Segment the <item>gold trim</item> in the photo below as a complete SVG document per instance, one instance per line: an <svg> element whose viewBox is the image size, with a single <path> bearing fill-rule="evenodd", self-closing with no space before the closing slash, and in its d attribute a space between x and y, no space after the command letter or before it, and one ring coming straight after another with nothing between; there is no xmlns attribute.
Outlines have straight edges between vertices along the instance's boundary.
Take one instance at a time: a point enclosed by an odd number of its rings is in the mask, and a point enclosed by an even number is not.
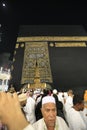
<svg viewBox="0 0 87 130"><path fill-rule="evenodd" d="M24 47L24 43L20 45L22 49Z"/></svg>
<svg viewBox="0 0 87 130"><path fill-rule="evenodd" d="M13 58L13 62L15 62L15 58Z"/></svg>
<svg viewBox="0 0 87 130"><path fill-rule="evenodd" d="M12 74L10 78L12 81L13 76L12 78Z"/></svg>
<svg viewBox="0 0 87 130"><path fill-rule="evenodd" d="M50 43L49 46L54 47L55 44L54 43Z"/></svg>
<svg viewBox="0 0 87 130"><path fill-rule="evenodd" d="M14 55L16 55L16 49L14 52Z"/></svg>
<svg viewBox="0 0 87 130"><path fill-rule="evenodd" d="M19 44L17 43L15 48L19 48Z"/></svg>
<svg viewBox="0 0 87 130"><path fill-rule="evenodd" d="M34 41L87 41L87 36L34 36L36 37L32 36L34 37L19 37L17 38L17 42L21 42Z"/></svg>
<svg viewBox="0 0 87 130"><path fill-rule="evenodd" d="M56 47L86 47L86 43L84 42L72 42L64 43L66 42L57 43L56 41L55 46Z"/></svg>
<svg viewBox="0 0 87 130"><path fill-rule="evenodd" d="M11 65L11 70L14 70L14 67L15 66Z"/></svg>

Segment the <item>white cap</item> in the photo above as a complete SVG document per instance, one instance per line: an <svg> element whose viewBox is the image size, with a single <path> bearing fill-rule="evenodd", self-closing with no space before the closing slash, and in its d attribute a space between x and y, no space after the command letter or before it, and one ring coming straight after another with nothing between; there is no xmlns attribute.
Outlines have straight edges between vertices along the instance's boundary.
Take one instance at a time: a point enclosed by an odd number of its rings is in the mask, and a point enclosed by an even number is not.
<svg viewBox="0 0 87 130"><path fill-rule="evenodd" d="M42 98L42 105L48 103L55 103L55 100L53 96L46 96Z"/></svg>
<svg viewBox="0 0 87 130"><path fill-rule="evenodd" d="M27 100L27 96L26 93L21 93L23 94L19 94L18 97L18 98L20 102L23 101Z"/></svg>
<svg viewBox="0 0 87 130"><path fill-rule="evenodd" d="M55 89L53 90L53 94L57 94L58 91Z"/></svg>

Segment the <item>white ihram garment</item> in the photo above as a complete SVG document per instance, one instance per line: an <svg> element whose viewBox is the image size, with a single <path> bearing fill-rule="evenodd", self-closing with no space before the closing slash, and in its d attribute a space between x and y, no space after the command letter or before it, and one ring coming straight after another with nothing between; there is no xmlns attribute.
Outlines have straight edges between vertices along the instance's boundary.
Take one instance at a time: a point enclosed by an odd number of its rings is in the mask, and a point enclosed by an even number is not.
<svg viewBox="0 0 87 130"><path fill-rule="evenodd" d="M75 110L75 109L71 107L70 109L68 106L68 109L66 111L67 120L70 130L87 130L86 127L85 123L82 117L81 116L80 112Z"/></svg>
<svg viewBox="0 0 87 130"><path fill-rule="evenodd" d="M67 125L64 120L60 117L57 116L56 119L55 129L53 130L69 130L68 126ZM47 128L43 118L39 120L32 125L34 129L34 130L42 130L47 130ZM33 130L33 129L30 129L30 126L28 126L22 130Z"/></svg>
<svg viewBox="0 0 87 130"><path fill-rule="evenodd" d="M25 113L27 120L28 121L32 124L36 121L35 110L35 101L32 97L28 97L26 104L26 105L23 109Z"/></svg>

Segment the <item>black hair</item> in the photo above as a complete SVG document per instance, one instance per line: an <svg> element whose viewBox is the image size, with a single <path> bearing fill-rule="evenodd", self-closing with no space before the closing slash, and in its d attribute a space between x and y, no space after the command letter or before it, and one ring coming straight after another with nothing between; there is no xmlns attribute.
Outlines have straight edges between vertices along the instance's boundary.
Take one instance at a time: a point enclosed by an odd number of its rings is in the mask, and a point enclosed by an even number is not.
<svg viewBox="0 0 87 130"><path fill-rule="evenodd" d="M83 101L83 96L78 94L75 94L73 98L73 104L76 105L78 103L82 103Z"/></svg>

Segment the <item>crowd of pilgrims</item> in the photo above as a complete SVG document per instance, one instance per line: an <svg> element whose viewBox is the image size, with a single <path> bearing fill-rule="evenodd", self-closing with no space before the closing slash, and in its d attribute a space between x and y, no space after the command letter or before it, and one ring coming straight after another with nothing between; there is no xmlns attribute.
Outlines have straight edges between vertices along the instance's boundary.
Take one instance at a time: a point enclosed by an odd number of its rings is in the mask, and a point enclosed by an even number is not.
<svg viewBox="0 0 87 130"><path fill-rule="evenodd" d="M43 97L49 95L54 97L56 102L57 114L57 116L59 116L63 118L67 124L69 126L70 130L78 129L79 130L87 130L87 90L84 91L84 94L77 94L72 90L71 89L66 92L58 92L58 90L56 89L51 90L45 89L42 91L43 90L39 91L36 92L32 90L27 91L26 96L27 94L27 99L25 103L21 105L21 108L27 120L28 121L32 124L36 122L37 121L42 118L41 107L41 102Z"/></svg>

